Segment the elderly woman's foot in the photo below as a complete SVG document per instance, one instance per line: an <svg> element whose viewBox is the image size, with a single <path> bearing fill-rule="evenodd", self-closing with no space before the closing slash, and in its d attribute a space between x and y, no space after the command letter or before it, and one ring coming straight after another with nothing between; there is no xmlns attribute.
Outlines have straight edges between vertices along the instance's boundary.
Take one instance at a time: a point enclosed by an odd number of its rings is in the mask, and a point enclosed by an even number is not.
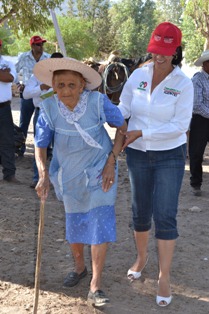
<svg viewBox="0 0 209 314"><path fill-rule="evenodd" d="M79 283L81 279L82 279L87 276L87 268L85 267L83 271L79 274L76 272L72 272L68 273L68 274L64 280L64 287L73 287Z"/></svg>
<svg viewBox="0 0 209 314"><path fill-rule="evenodd" d="M109 303L110 302L109 299L102 290L97 290L94 292L93 292L90 290L88 294L87 301L90 304L96 307L102 307Z"/></svg>

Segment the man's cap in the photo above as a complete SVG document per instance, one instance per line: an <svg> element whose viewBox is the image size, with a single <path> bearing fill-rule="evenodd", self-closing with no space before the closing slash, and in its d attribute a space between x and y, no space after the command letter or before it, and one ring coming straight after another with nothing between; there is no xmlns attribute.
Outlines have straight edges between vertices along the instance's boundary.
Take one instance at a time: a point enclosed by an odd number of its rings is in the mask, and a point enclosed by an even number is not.
<svg viewBox="0 0 209 314"><path fill-rule="evenodd" d="M177 47L181 46L182 33L180 29L175 25L169 22L163 22L158 25L152 33L150 41L148 45L147 52L168 56L171 56L175 54Z"/></svg>
<svg viewBox="0 0 209 314"><path fill-rule="evenodd" d="M32 37L31 37L30 41L30 45L40 43L44 43L47 41L39 36L34 36Z"/></svg>

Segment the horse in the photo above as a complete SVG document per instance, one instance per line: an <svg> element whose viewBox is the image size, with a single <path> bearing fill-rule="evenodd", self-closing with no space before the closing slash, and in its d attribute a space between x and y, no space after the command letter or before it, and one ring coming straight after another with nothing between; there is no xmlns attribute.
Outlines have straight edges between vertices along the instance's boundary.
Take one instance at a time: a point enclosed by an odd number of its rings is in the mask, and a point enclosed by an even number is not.
<svg viewBox="0 0 209 314"><path fill-rule="evenodd" d="M130 75L134 70L150 60L150 56L147 56L136 59L131 59L119 58L118 56L114 56L107 64L98 62L93 59L94 58L90 58L84 61L87 65L99 72L102 77L102 83L98 89L102 93L106 94L109 98L113 104L117 105L119 104L119 100L123 87L127 80Z"/></svg>

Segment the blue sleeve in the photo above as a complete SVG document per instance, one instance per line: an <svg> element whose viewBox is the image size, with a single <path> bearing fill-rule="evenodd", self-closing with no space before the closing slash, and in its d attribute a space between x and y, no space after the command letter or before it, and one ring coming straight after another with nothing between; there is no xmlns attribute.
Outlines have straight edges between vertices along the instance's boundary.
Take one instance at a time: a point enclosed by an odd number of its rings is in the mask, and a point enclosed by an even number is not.
<svg viewBox="0 0 209 314"><path fill-rule="evenodd" d="M106 122L116 127L119 127L123 125L124 121L124 119L120 111L116 105L112 104L112 103L109 99L107 95L104 94L103 96L104 98L104 111L106 118Z"/></svg>
<svg viewBox="0 0 209 314"><path fill-rule="evenodd" d="M48 146L51 142L53 137L54 131L50 129L48 124L44 118L43 116L43 112L41 110L36 124L36 125L35 146L41 148L47 148Z"/></svg>

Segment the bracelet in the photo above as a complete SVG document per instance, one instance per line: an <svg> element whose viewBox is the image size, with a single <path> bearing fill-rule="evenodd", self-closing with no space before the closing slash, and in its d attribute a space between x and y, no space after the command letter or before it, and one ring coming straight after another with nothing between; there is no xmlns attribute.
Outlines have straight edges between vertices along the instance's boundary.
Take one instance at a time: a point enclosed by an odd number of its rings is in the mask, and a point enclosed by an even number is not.
<svg viewBox="0 0 209 314"><path fill-rule="evenodd" d="M109 155L112 154L112 156L113 154L115 165L117 161L117 158L112 149L110 153L109 154Z"/></svg>

